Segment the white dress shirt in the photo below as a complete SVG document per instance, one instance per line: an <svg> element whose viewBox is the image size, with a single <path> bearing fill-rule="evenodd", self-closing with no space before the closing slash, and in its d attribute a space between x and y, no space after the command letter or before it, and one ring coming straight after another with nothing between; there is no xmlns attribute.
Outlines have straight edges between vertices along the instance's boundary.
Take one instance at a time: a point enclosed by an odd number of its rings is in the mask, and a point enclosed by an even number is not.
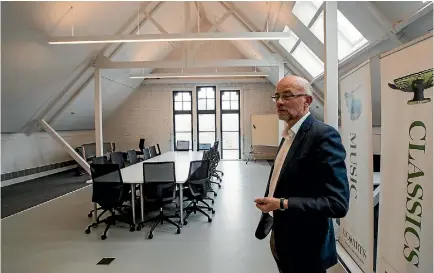
<svg viewBox="0 0 434 273"><path fill-rule="evenodd" d="M282 166L293 141L296 135L305 119L309 116L310 112L308 112L296 123L290 128L289 128L288 124L285 128L282 133L282 137L284 138L284 142L281 147L277 155L274 163L274 167L269 187L269 192L268 197L273 197ZM272 216L272 212L268 213Z"/></svg>

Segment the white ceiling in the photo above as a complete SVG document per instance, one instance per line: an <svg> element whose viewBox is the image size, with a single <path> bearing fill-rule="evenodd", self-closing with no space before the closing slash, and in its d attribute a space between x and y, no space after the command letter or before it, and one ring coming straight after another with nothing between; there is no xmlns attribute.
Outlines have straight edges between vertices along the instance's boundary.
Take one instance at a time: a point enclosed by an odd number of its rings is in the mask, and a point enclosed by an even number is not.
<svg viewBox="0 0 434 273"><path fill-rule="evenodd" d="M1 2L2 93L1 98L1 132L24 132L30 130L32 122L43 117L58 130L93 129L93 78L92 59L100 52L116 61L182 59L184 44L180 42L113 45L51 45L47 43L49 37L71 35L73 29L75 35L96 35L137 32L137 13L140 6L140 21L144 20L139 33L178 33L185 31L184 2ZM198 28L197 7L201 11L199 27L202 32L208 31L228 10L233 13L215 29L222 32L243 31L266 31L267 21L269 31L282 31L286 24L321 58L324 46L291 12L294 2L281 2L195 2L191 2L189 26L191 31L196 32ZM432 28L432 3L429 13L413 22L396 35L386 38L395 23L407 21L422 5L421 1L403 2L351 2L339 2L338 8L359 31L371 42L378 41L376 46L361 55L343 62L340 66L340 73L344 73L365 60L424 34ZM312 79L303 67L277 42L236 41L213 43L190 43L188 48L196 48L188 57L195 60L216 58L221 59L241 58L271 60L282 57L286 63L286 72ZM129 70L107 70L102 73L103 107L104 119L113 114L119 106L135 89L142 81L128 78ZM313 110L314 114L321 118L323 110L321 101L323 81L319 76L314 85L317 96ZM277 69L257 68L270 73L269 81L276 85L278 78ZM373 90L374 106L379 106L379 90ZM374 109L374 124L379 125L380 111ZM151 14L154 21L145 18L145 12ZM154 72L166 72L171 70L158 69ZM148 68L145 73L152 73ZM251 71L255 68L244 68Z"/></svg>

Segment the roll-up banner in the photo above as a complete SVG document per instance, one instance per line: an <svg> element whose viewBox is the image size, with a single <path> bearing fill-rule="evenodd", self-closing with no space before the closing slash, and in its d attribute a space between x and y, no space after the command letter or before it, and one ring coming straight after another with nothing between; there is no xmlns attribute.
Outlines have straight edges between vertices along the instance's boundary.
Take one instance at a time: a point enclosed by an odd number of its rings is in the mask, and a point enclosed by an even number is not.
<svg viewBox="0 0 434 273"><path fill-rule="evenodd" d="M381 132L381 186L380 199L377 268L377 273L424 273L433 272L433 98L433 41L432 34L418 39L394 50L381 55Z"/></svg>
<svg viewBox="0 0 434 273"><path fill-rule="evenodd" d="M347 153L346 162L349 182L350 194L350 201L349 210L345 218L341 219L339 233L339 242L355 263L360 268L354 268L350 271L355 272L373 273L373 249L373 233L374 229L373 220L374 216L373 205L373 155L372 132L372 112L371 89L370 62L366 61L342 77L340 81L341 113L341 132L343 144Z"/></svg>

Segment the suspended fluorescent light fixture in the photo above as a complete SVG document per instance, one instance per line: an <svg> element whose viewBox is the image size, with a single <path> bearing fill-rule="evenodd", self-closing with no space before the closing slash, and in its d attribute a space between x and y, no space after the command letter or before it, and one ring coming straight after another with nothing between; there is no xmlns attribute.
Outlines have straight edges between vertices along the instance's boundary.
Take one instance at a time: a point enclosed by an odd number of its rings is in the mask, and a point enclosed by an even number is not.
<svg viewBox="0 0 434 273"><path fill-rule="evenodd" d="M173 78L219 78L242 77L265 77L270 76L266 73L256 72L217 72L213 73L156 73L145 75L130 75L130 78L137 79L152 79Z"/></svg>
<svg viewBox="0 0 434 273"><path fill-rule="evenodd" d="M158 34L119 35L88 36L68 36L54 37L47 43L56 45L61 44L86 44L109 43L123 43L146 42L165 42L188 41L208 41L231 40L274 40L289 39L290 37L289 32L204 32L200 33L180 33Z"/></svg>

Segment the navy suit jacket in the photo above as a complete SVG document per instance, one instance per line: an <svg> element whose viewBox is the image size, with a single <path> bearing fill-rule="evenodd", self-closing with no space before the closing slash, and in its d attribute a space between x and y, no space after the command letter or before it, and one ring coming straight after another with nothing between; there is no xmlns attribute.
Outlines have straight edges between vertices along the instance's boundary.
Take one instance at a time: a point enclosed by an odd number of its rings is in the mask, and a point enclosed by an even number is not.
<svg viewBox="0 0 434 273"><path fill-rule="evenodd" d="M273 227L276 251L279 258L279 264L285 272L290 270L306 272L317 270L324 270L338 263L332 218L341 218L346 215L349 205L349 188L345 161L346 153L339 133L332 127L315 119L311 114L305 120L298 131L285 159L275 188L274 197L288 199L288 209L284 211L277 210L273 212ZM265 195L267 197L270 180L273 171L272 167ZM282 139L279 150L283 143Z"/></svg>

